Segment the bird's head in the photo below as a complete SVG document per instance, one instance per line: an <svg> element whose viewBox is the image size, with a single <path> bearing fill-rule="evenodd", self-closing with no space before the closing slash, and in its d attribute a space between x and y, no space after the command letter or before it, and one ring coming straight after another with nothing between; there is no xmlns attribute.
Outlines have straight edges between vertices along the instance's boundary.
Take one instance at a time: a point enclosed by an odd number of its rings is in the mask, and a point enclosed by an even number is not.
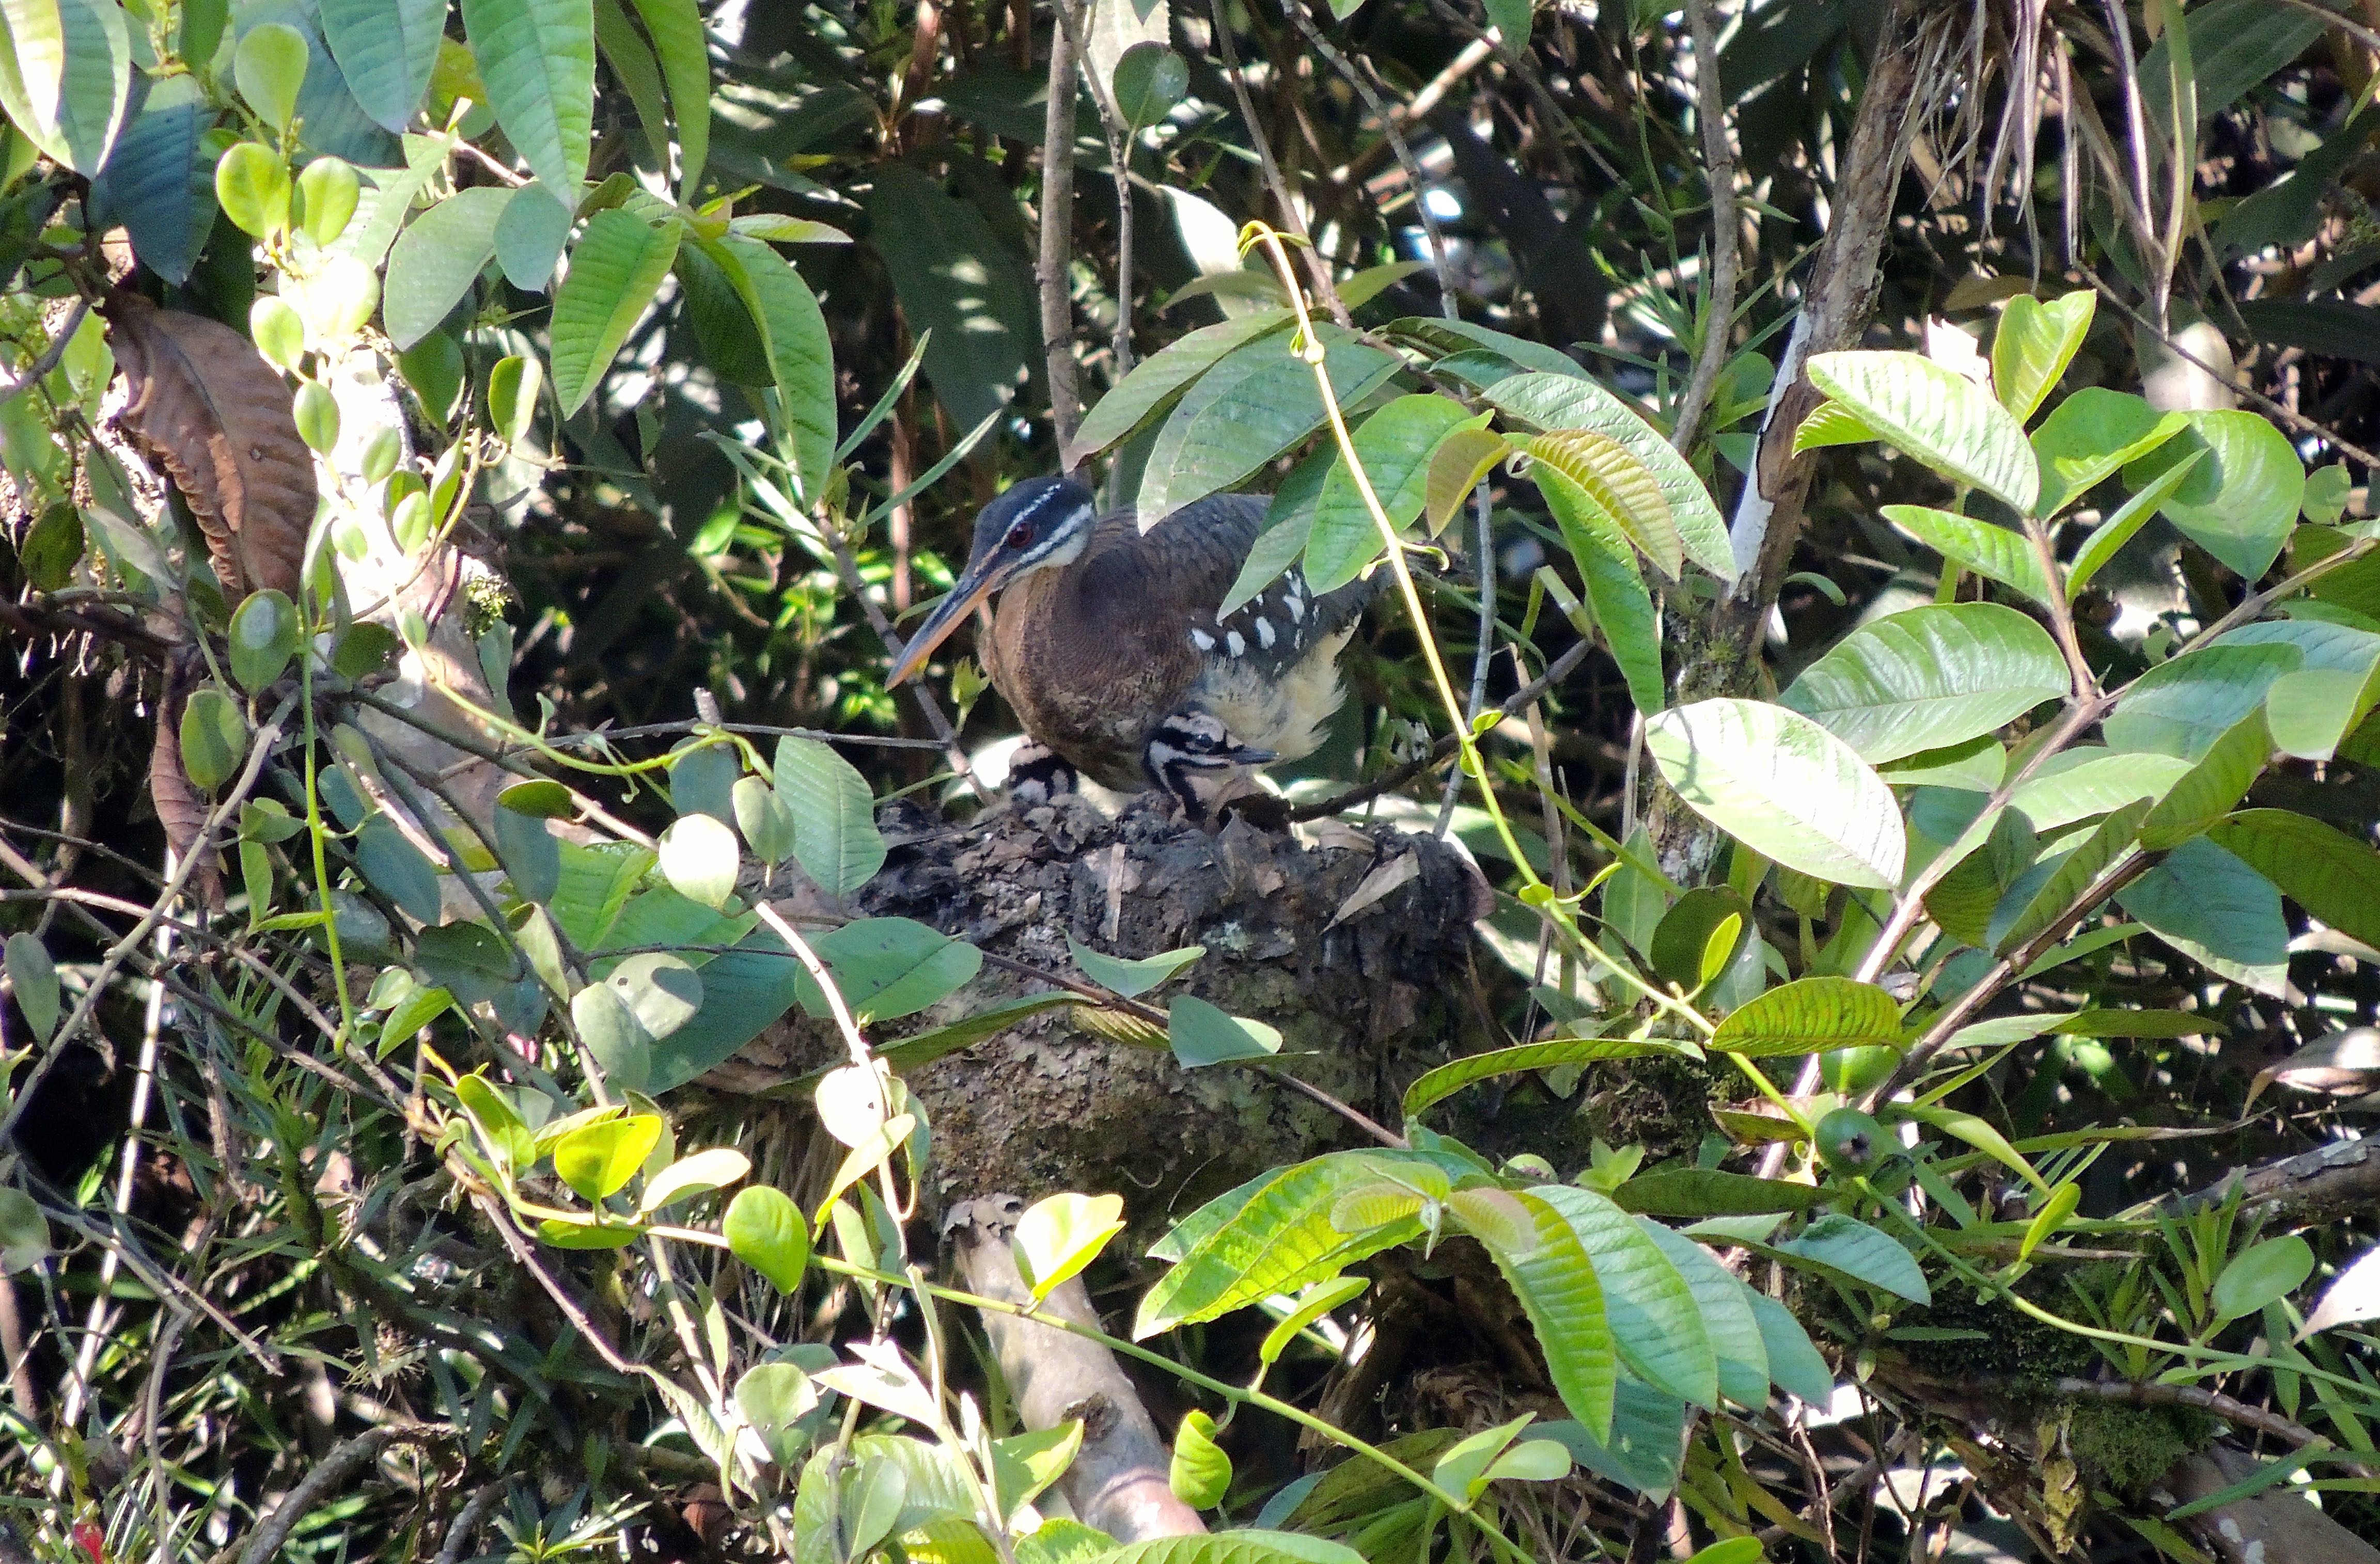
<svg viewBox="0 0 2380 1564"><path fill-rule="evenodd" d="M1096 515L1096 498L1087 487L1071 479L1045 478L1017 482L978 513L967 565L957 583L909 640L887 681L895 685L914 675L939 644L992 594L1035 570L1062 566L1077 558L1087 541Z"/></svg>

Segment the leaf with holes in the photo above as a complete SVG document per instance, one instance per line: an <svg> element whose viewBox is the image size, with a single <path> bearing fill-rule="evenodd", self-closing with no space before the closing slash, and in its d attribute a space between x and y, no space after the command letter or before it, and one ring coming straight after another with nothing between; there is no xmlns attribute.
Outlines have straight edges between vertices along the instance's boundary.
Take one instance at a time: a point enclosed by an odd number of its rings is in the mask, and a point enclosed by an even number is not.
<svg viewBox="0 0 2380 1564"><path fill-rule="evenodd" d="M170 477L198 521L227 598L236 600L254 589L278 589L296 602L303 596L299 575L318 499L313 457L298 432L290 388L245 336L210 318L156 308L129 293L117 293L107 303L110 340L128 387L120 423Z"/></svg>
<svg viewBox="0 0 2380 1564"><path fill-rule="evenodd" d="M1900 883L1905 853L1905 830L1889 788L1848 745L1808 718L1780 706L1742 699L1716 699L1659 712L1646 723L1646 745L1666 781L1694 810L1769 858L1815 879L1857 887L1889 890Z"/></svg>
<svg viewBox="0 0 2380 1564"><path fill-rule="evenodd" d="M595 60L592 10L588 0L463 0L461 7L466 32L488 101L507 138L539 180L553 190L577 193L584 183L591 141Z"/></svg>
<svg viewBox="0 0 2380 1564"><path fill-rule="evenodd" d="M570 271L555 295L551 331L551 357L555 392L565 418L576 414L591 396L615 355L650 306L676 252L682 230L675 217L655 225L617 207L591 217L572 252Z"/></svg>
<svg viewBox="0 0 2380 1564"><path fill-rule="evenodd" d="M1806 371L1818 388L1846 407L1887 443L1959 484L1979 489L2022 513L2031 513L2040 490L2034 455L2019 421L1983 387L1916 353L1848 351L1815 355Z"/></svg>
<svg viewBox="0 0 2380 1564"><path fill-rule="evenodd" d="M1864 624L1809 666L1779 697L1781 704L1811 718L1873 765L1954 745L1994 732L2034 707L2064 695L2070 685L2066 665L2055 643L2039 624L2017 610L1996 604L1970 603L1913 608Z"/></svg>

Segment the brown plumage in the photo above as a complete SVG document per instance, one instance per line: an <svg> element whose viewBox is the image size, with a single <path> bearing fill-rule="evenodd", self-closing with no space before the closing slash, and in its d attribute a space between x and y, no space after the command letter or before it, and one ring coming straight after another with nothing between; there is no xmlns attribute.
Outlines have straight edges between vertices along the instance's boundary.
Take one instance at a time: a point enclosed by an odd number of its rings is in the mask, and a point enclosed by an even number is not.
<svg viewBox="0 0 2380 1564"><path fill-rule="evenodd" d="M1258 765L1310 754L1342 697L1334 662L1369 591L1358 581L1317 600L1293 567L1224 620L1214 615L1262 531L1268 503L1264 496L1216 495L1178 512L1144 535L1130 509L1094 518L1090 491L1071 480L1038 479L1012 488L979 516L967 572L913 641L893 673L896 680L914 672L936 642L992 592L1002 593L981 649L989 674L1033 737L1096 782L1123 791L1166 784L1197 815ZM1196 798L1183 778L1198 772Z"/></svg>

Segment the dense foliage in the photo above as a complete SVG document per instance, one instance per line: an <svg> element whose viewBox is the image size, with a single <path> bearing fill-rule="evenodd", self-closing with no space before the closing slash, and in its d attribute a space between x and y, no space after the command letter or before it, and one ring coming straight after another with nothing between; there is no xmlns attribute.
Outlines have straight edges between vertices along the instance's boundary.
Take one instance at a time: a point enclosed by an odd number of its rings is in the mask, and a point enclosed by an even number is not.
<svg viewBox="0 0 2380 1564"><path fill-rule="evenodd" d="M2380 527L2364 518L2379 346L2370 152L2380 35L2309 0L2035 6L1365 3L778 6L727 0L0 0L0 459L6 485L0 1014L0 1559L698 1557L1027 1561L1970 1558L2341 1558L2380 1533L2380 1277L2358 1120L2380 1061ZM975 509L1017 478L1080 467L1148 527L1232 488L1274 496L1229 606L1297 565L1313 590L1378 581L1331 742L1284 783L1316 855L1379 820L1459 842L1495 892L1466 949L1470 1016L1375 1101L1334 1102L1342 1134L1230 1188L1023 1190L1007 1296L938 1267L932 1221L967 1184L911 1079L1038 1017L1071 1048L1151 1050L1269 1093L1301 1070L1285 1013L1237 1013L1187 989L1237 952L1066 939L1071 971L986 951L993 933L868 911L894 855L992 818L1001 704L962 656L914 697L883 682L906 620L953 579ZM1010 1319L1028 1312L1126 1359L1169 1427L1171 1509L1217 1535L1100 1534L1065 1478L1114 1416L1028 1417ZM824 1050L740 1103L718 1073L789 1029ZM1373 915L1416 870L1388 855L1330 922Z"/></svg>

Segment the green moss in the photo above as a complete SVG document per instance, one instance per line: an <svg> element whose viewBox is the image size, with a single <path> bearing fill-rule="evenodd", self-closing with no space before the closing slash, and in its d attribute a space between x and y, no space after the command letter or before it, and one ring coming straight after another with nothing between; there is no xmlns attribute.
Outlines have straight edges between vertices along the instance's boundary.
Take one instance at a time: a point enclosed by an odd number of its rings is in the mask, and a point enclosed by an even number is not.
<svg viewBox="0 0 2380 1564"><path fill-rule="evenodd" d="M2145 1407L2107 1400L2083 1400L2071 1403L2067 1418L2070 1453L2098 1485L2128 1497L2136 1497L2168 1472L2177 1461L2210 1445L2217 1430L2214 1419L2202 1411L2185 1407Z"/></svg>
<svg viewBox="0 0 2380 1564"><path fill-rule="evenodd" d="M1997 1297L1985 1303L1970 1294L1954 1293L1946 1288L1930 1308L1896 1310L1894 1327L1974 1332L1973 1336L1936 1340L1896 1340L1912 1364L1950 1379L1979 1374L2041 1382L2088 1373L2097 1359L2088 1340L2040 1322Z"/></svg>

